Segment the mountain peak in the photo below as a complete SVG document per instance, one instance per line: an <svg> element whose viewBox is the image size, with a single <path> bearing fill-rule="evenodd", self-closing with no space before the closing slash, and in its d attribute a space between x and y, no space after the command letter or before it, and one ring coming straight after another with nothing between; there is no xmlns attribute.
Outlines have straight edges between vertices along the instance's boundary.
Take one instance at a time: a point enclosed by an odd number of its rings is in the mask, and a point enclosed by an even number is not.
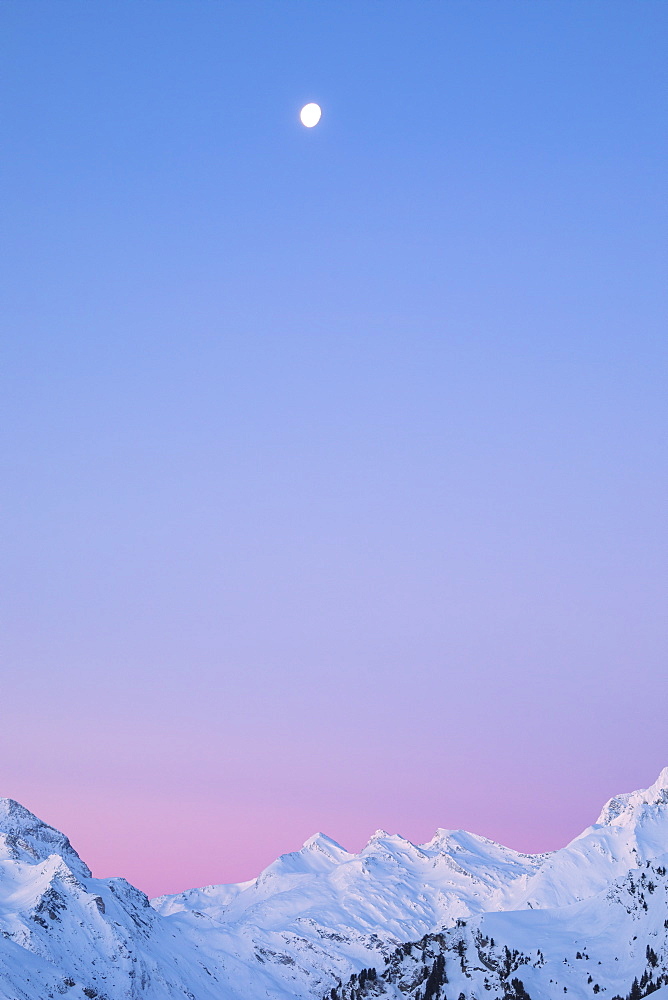
<svg viewBox="0 0 668 1000"><path fill-rule="evenodd" d="M663 805L668 805L668 767L664 767L655 782L646 789L641 789L633 792L620 794L610 799L605 805L597 821L597 825L620 825L624 823L624 819L630 817L642 808Z"/></svg>
<svg viewBox="0 0 668 1000"><path fill-rule="evenodd" d="M362 850L361 855L365 856L370 853L374 853L379 850L392 853L398 851L402 853L407 851L411 852L420 851L417 847L398 833L391 834L382 829L378 829L370 838L368 842Z"/></svg>
<svg viewBox="0 0 668 1000"><path fill-rule="evenodd" d="M313 835L304 842L302 850L315 850L320 851L330 856L348 855L346 849L336 841L319 831Z"/></svg>
<svg viewBox="0 0 668 1000"><path fill-rule="evenodd" d="M89 878L92 874L72 846L68 838L58 830L43 821L14 799L8 798L0 798L0 857L4 848L10 858L16 860L20 859L31 864L42 861L55 854L63 858L72 872L79 877Z"/></svg>
<svg viewBox="0 0 668 1000"><path fill-rule="evenodd" d="M0 823L6 832L13 832L13 829L22 826L26 823L39 823L38 818L18 802L11 798L0 798Z"/></svg>

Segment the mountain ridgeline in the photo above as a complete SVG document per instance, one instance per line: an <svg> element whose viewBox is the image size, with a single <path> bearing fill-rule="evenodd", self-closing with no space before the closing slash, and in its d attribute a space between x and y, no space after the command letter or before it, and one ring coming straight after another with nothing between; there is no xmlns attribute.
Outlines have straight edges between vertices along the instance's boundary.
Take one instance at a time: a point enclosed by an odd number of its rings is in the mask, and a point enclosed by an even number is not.
<svg viewBox="0 0 668 1000"><path fill-rule="evenodd" d="M608 802L596 822L562 850L527 856L466 832L439 830L429 844L418 845L379 830L359 854L351 854L321 833L309 839L300 851L282 856L252 881L236 885L210 886L151 901L123 879L95 879L66 837L11 799L0 800L0 1000L45 1000L63 996L73 1000L267 1000L483 1000L541 1000L574 997L580 1000L668 1000L668 767L649 789L618 796Z"/></svg>

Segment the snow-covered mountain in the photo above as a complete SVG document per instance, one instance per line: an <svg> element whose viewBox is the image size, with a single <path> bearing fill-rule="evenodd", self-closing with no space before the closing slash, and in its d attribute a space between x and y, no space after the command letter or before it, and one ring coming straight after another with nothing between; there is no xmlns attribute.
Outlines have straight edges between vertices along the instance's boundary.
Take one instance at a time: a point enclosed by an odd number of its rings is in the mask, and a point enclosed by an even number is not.
<svg viewBox="0 0 668 1000"><path fill-rule="evenodd" d="M668 953L668 767L650 788L611 799L596 822L564 849L545 855L524 855L467 832L439 830L430 842L419 846L379 830L359 854L351 854L321 833L309 839L300 851L280 857L255 880L237 885L208 887L150 901L122 879L95 879L65 837L12 800L0 800L0 1000L44 1000L49 997L167 1000L174 998L245 1000L360 1000L368 996L422 1000L480 997L555 998L571 992L579 998L640 996L660 986L655 1000L666 1000Z"/></svg>
<svg viewBox="0 0 668 1000"><path fill-rule="evenodd" d="M123 879L95 880L66 837L11 800L0 799L0 997L4 1000L44 1000L65 994L73 1000L98 997L112 1000L142 996L168 999L188 997L206 1000L221 997L220 988L211 985L214 976L207 973L189 945L155 912L146 896Z"/></svg>

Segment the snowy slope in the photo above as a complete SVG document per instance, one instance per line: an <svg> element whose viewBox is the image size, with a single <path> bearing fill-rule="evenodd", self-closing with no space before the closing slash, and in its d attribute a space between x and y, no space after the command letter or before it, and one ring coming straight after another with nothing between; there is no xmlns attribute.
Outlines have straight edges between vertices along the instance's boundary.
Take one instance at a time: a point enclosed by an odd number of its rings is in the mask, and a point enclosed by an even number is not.
<svg viewBox="0 0 668 1000"><path fill-rule="evenodd" d="M358 976L335 989L332 1000L361 1000L366 997L382 997L394 1000L431 1000L433 987L440 986L441 996L456 997L514 997L523 1000L524 992L533 998L565 996L609 998L632 996L635 985L638 1000L658 986L668 999L668 931L666 924L668 906L667 854L660 860L648 863L613 882L606 890L586 900L558 908L499 911L480 915L435 935L427 935L417 943L401 945L382 969L377 969L373 980L360 986Z"/></svg>
<svg viewBox="0 0 668 1000"><path fill-rule="evenodd" d="M613 797L604 807L596 823L586 830L566 847L547 856L539 871L527 879L524 887L517 881L500 905L504 909L529 905L534 907L558 906L586 898L605 888L613 879L640 865L665 853L668 849L668 768L664 768L656 782L647 789Z"/></svg>
<svg viewBox="0 0 668 1000"><path fill-rule="evenodd" d="M220 992L186 944L173 934L150 905L146 896L122 879L95 880L63 834L46 825L13 800L0 800L0 996L4 1000L41 1000L66 993L71 1000L96 997L125 998L142 996L163 1000L186 996L204 1000L220 996Z"/></svg>
<svg viewBox="0 0 668 1000"><path fill-rule="evenodd" d="M280 857L255 880L238 887L210 887L156 900L153 905L179 927L181 933L213 954L234 953L253 970L260 963L273 981L268 996L304 996L321 993L353 970L379 962L389 956L398 943L452 923L457 918L486 910L499 893L519 878L528 879L544 859L519 854L469 833L439 831L430 843L417 847L403 838L378 831L359 855L350 854L321 833L310 839L300 851ZM233 981L240 982L238 969Z"/></svg>
<svg viewBox="0 0 668 1000"><path fill-rule="evenodd" d="M188 997L198 1000L279 1000L330 997L353 1000L373 995L421 1000L479 997L556 998L573 992L578 998L628 996L634 979L639 980L634 1000L661 982L668 965L666 942L668 917L668 767L650 789L610 799L595 824L562 850L539 856L523 855L471 834L440 830L429 843L419 846L379 830L359 854L352 854L320 833L299 851L281 857L253 881L231 886L212 886L152 901L121 879L94 879L65 837L11 800L0 800L0 1000L44 1000L49 997L167 1000Z"/></svg>

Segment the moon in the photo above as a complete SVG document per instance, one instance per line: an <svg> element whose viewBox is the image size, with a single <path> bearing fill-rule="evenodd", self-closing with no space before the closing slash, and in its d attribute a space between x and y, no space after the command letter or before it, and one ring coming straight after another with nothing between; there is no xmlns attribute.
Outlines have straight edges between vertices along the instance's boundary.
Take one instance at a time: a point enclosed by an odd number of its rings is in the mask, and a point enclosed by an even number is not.
<svg viewBox="0 0 668 1000"><path fill-rule="evenodd" d="M319 122L322 113L320 106L316 103L310 103L301 108L300 117L302 124L308 128L312 128Z"/></svg>

